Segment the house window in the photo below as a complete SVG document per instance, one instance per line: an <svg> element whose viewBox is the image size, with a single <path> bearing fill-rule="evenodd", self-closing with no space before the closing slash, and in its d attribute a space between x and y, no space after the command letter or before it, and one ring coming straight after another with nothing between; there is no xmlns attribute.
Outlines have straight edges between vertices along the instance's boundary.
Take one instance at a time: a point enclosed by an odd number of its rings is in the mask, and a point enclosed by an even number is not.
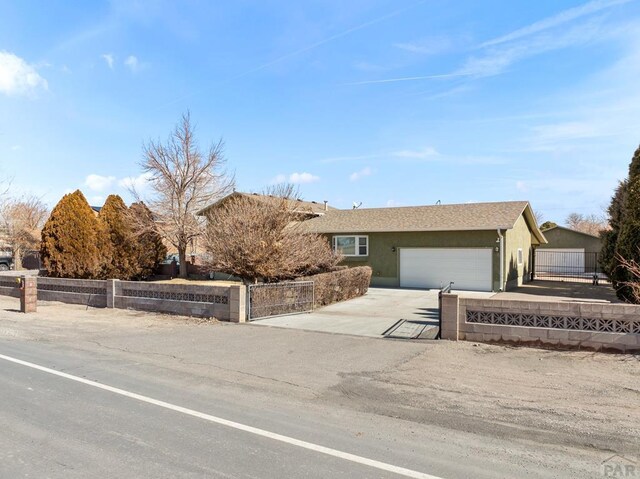
<svg viewBox="0 0 640 479"><path fill-rule="evenodd" d="M335 251L345 256L368 256L368 236L333 236L333 246Z"/></svg>
<svg viewBox="0 0 640 479"><path fill-rule="evenodd" d="M523 263L523 249L521 248L520 247L517 251L517 263L518 265L522 265Z"/></svg>

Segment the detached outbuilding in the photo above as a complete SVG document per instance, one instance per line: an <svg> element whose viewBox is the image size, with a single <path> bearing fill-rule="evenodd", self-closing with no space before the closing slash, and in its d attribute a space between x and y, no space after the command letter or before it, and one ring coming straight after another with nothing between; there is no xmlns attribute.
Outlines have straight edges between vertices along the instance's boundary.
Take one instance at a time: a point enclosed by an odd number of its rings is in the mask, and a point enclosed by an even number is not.
<svg viewBox="0 0 640 479"><path fill-rule="evenodd" d="M540 246L541 249L567 252L600 253L602 246L602 240L600 237L561 226L556 226L543 230L547 243Z"/></svg>
<svg viewBox="0 0 640 479"><path fill-rule="evenodd" d="M600 276L599 257L602 246L602 239L597 236L560 226L555 226L543 231L548 243L540 246L535 258L536 268L536 276L540 278L552 276L559 280L571 278L590 278L595 275Z"/></svg>
<svg viewBox="0 0 640 479"><path fill-rule="evenodd" d="M528 281L533 265L534 249L548 242L538 226L529 202L496 202L487 203L339 210L328 210L321 216L303 222L304 231L326 235L335 250L345 255L344 264L352 266L367 265L373 269L372 286L417 288L439 288L453 281L455 290L498 291L514 288Z"/></svg>

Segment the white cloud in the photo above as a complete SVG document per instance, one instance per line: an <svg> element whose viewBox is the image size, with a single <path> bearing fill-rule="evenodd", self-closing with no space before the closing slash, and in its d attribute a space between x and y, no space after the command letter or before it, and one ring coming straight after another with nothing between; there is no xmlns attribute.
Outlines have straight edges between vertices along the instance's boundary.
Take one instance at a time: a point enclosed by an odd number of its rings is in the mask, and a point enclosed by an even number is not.
<svg viewBox="0 0 640 479"><path fill-rule="evenodd" d="M144 191L149 185L149 183L153 176L152 173L147 172L135 177L126 177L118 181L118 185L123 188L130 190L132 189L138 192Z"/></svg>
<svg viewBox="0 0 640 479"><path fill-rule="evenodd" d="M426 147L419 150L403 150L397 151L392 153L392 157L393 156L401 158L414 159L426 159L436 157L440 154L432 147Z"/></svg>
<svg viewBox="0 0 640 479"><path fill-rule="evenodd" d="M130 55L125 59L124 64L134 73L135 73L141 69L141 64L136 56L132 55Z"/></svg>
<svg viewBox="0 0 640 479"><path fill-rule="evenodd" d="M370 176L372 173L372 171L370 167L366 167L361 170L357 171L353 173L349 176L350 181L354 182L357 181L366 176Z"/></svg>
<svg viewBox="0 0 640 479"><path fill-rule="evenodd" d="M562 11L557 14L534 23L497 38L487 41L480 45L480 48L491 46L513 41L557 27L580 18L621 4L627 3L631 0L594 0L579 6Z"/></svg>
<svg viewBox="0 0 640 479"><path fill-rule="evenodd" d="M312 183L320 180L320 177L306 172L301 173L293 173L289 176L289 180L291 183L298 184Z"/></svg>
<svg viewBox="0 0 640 479"><path fill-rule="evenodd" d="M516 189L519 191L524 192L528 192L528 188L526 183L523 181L516 181Z"/></svg>
<svg viewBox="0 0 640 479"><path fill-rule="evenodd" d="M513 64L528 58L553 51L594 42L600 42L609 38L612 32L611 25L604 24L604 18L593 14L621 4L627 3L632 0L594 0L580 6L569 9L497 38L492 39L477 46L476 50L482 50L482 53L468 57L461 67L449 73L370 80L350 83L350 85L358 85L421 81L439 79L474 78L488 77L502 74ZM419 53L420 43L397 44L394 46ZM571 25L574 20L585 20Z"/></svg>
<svg viewBox="0 0 640 479"><path fill-rule="evenodd" d="M113 69L115 59L113 54L109 53L110 54L102 54L101 56L105 61L110 69Z"/></svg>
<svg viewBox="0 0 640 479"><path fill-rule="evenodd" d="M386 206L389 207L395 207L402 206L402 204L395 200L391 199L386 202Z"/></svg>
<svg viewBox="0 0 640 479"><path fill-rule="evenodd" d="M321 177L305 172L300 173L294 172L288 176L283 174L278 174L272 181L273 184L283 183L302 184L311 183L319 181Z"/></svg>
<svg viewBox="0 0 640 479"><path fill-rule="evenodd" d="M11 145L11 150L14 151L16 151L21 150L22 146L17 144L12 146Z"/></svg>
<svg viewBox="0 0 640 479"><path fill-rule="evenodd" d="M93 206L102 206L106 198L103 196L96 195L98 196L93 196L88 198L88 202Z"/></svg>
<svg viewBox="0 0 640 479"><path fill-rule="evenodd" d="M112 176L104 176L95 174L91 174L86 177L84 184L90 189L94 191L100 192L106 190L112 185L116 178Z"/></svg>
<svg viewBox="0 0 640 479"><path fill-rule="evenodd" d="M85 178L84 182L85 186L91 190L96 191L104 191L112 185L116 178L113 176L106 176L91 174Z"/></svg>
<svg viewBox="0 0 640 479"><path fill-rule="evenodd" d="M38 74L34 66L28 64L21 58L11 53L4 51L0 51L0 92L10 95L30 94L39 89L48 90L48 84L46 80Z"/></svg>
<svg viewBox="0 0 640 479"><path fill-rule="evenodd" d="M603 25L600 21L595 20L571 27L567 27L561 31L537 35L532 38L495 47L488 48L485 54L468 58L463 66L454 73L460 76L473 77L485 77L498 75L504 72L510 66L519 61L549 52L586 44L595 41L602 41L610 31L610 26Z"/></svg>

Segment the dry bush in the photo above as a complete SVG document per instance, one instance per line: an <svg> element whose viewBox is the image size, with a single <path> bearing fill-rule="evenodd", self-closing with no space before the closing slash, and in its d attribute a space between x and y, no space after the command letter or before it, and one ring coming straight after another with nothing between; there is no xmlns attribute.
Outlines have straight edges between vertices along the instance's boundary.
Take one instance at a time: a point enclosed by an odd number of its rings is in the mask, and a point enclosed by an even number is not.
<svg viewBox="0 0 640 479"><path fill-rule="evenodd" d="M595 236L599 236L603 231L607 231L610 227L607 220L604 216L595 214L585 215L577 213L571 213L567 218L565 222L568 228L581 232Z"/></svg>
<svg viewBox="0 0 640 479"><path fill-rule="evenodd" d="M207 264L212 270L227 273L241 278L247 283L254 283L260 281L271 282L329 271L340 261L341 257L333 252L327 240L322 236L301 232L299 219L284 195L270 203L257 202L248 197L232 197L218 206L209 210L207 215L208 223L204 239L205 248L211 258Z"/></svg>
<svg viewBox="0 0 640 479"><path fill-rule="evenodd" d="M137 270L132 279L139 280L150 277L157 270L167 254L167 249L163 242L151 212L144 203L140 202L131 204L128 213L128 218L131 224L137 246L136 251L136 256Z"/></svg>
<svg viewBox="0 0 640 479"><path fill-rule="evenodd" d="M618 256L616 259L619 264L618 268L624 271L628 280L618 284L622 287L627 291L623 299L624 299L635 304L640 304L640 265L634 260L628 260Z"/></svg>
<svg viewBox="0 0 640 479"><path fill-rule="evenodd" d="M38 249L40 244L40 233L48 214L48 209L44 203L38 198L34 196L26 196L21 198L14 198L4 201L0 210L0 227L2 228L4 239L11 249L14 260L15 269L18 270L22 269L22 259L24 254L31 250Z"/></svg>
<svg viewBox="0 0 640 479"><path fill-rule="evenodd" d="M340 269L329 272L301 278L297 279L303 281L308 280L314 282L314 307L320 307L361 296L365 294L368 290L372 274L372 269L367 266L361 266L352 268Z"/></svg>

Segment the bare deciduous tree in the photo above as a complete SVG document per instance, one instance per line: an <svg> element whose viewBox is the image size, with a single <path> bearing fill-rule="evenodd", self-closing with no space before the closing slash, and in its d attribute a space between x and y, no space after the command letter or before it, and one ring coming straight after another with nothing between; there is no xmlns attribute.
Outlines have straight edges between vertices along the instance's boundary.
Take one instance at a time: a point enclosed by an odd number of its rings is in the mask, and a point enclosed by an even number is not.
<svg viewBox="0 0 640 479"><path fill-rule="evenodd" d="M608 223L605 217L596 214L584 215L577 213L571 213L567 218L565 222L568 228L578 231L596 236L599 236L601 232L608 229L609 227Z"/></svg>
<svg viewBox="0 0 640 479"><path fill-rule="evenodd" d="M543 213L538 210L533 210L533 214L536 221L539 226L543 224L544 218L544 217Z"/></svg>
<svg viewBox="0 0 640 479"><path fill-rule="evenodd" d="M208 226L204 239L205 247L210 256L209 266L216 271L220 271L240 277L247 283L253 283L261 280L269 282L329 271L337 265L341 257L333 252L327 240L319 235L304 233L299 214L294 208L295 203L290 195L293 190L286 187L278 189L279 196L273 195L273 202L260 202L247 197L233 198L208 212Z"/></svg>
<svg viewBox="0 0 640 479"><path fill-rule="evenodd" d="M165 143L151 141L144 148L144 158L140 165L147 177L152 194L144 201L153 213L158 233L178 250L180 265L180 277L187 277L186 251L189 244L203 233L205 219L195 214L209 204L231 192L234 184L233 176L228 174L224 168L223 147L222 139L212 145L206 153L202 152L194 138L194 128L188 111L182 118ZM133 193L140 202L140 195L134 189Z"/></svg>
<svg viewBox="0 0 640 479"><path fill-rule="evenodd" d="M619 263L618 268L620 268L627 273L628 280L621 283L625 286L630 289L630 294L627 300L640 305L640 266L635 260L628 260L618 255L616 259Z"/></svg>
<svg viewBox="0 0 640 479"><path fill-rule="evenodd" d="M32 196L26 196L19 198L9 199L4 202L0 211L0 217L2 228L14 259L14 265L17 270L22 268L22 259L25 252L38 248L40 243L40 231L48 216L48 208L38 197Z"/></svg>

